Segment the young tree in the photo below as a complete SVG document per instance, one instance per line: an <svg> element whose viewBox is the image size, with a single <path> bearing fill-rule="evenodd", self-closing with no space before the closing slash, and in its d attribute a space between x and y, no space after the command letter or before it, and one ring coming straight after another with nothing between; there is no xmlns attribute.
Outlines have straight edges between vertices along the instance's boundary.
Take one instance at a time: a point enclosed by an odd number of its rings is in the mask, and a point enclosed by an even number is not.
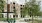
<svg viewBox="0 0 42 23"><path fill-rule="evenodd" d="M37 1L33 0L30 2L28 2L26 3L24 8L23 9L23 15L25 12L25 15L29 14L29 15L33 16L31 15L36 16L37 12L41 11L40 10L40 8L39 4L34 3Z"/></svg>
<svg viewBox="0 0 42 23"><path fill-rule="evenodd" d="M0 0L0 13L4 10L4 5L5 1L4 0ZM2 14L0 14L0 19L1 17L2 19Z"/></svg>
<svg viewBox="0 0 42 23"><path fill-rule="evenodd" d="M41 11L40 10L39 6L40 8L39 4L36 4L35 1L33 1L25 3L25 7L23 9L22 14L26 16L27 15L33 16L31 15L36 16L37 12Z"/></svg>
<svg viewBox="0 0 42 23"><path fill-rule="evenodd" d="M32 20L33 20L33 16L37 16L38 12L40 11L40 7L39 4L36 3L36 0L31 0L31 1L26 3L24 8L23 11L24 9L23 14L25 14L25 17L28 13L30 16L31 18L32 16ZM33 21L32 22L33 23Z"/></svg>

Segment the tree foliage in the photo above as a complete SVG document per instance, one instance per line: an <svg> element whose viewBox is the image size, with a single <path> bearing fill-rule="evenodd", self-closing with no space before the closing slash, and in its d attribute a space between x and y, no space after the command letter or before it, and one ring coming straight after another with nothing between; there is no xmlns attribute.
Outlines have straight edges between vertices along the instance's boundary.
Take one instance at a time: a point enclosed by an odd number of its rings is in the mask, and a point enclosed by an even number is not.
<svg viewBox="0 0 42 23"><path fill-rule="evenodd" d="M0 0L0 11L4 9L4 5L5 1L4 0Z"/></svg>
<svg viewBox="0 0 42 23"><path fill-rule="evenodd" d="M23 14L27 15L27 14L31 15L36 16L40 10L40 8L39 4L36 3L36 0L32 0L31 2L27 2L25 5L24 9L22 10L24 10L23 13Z"/></svg>

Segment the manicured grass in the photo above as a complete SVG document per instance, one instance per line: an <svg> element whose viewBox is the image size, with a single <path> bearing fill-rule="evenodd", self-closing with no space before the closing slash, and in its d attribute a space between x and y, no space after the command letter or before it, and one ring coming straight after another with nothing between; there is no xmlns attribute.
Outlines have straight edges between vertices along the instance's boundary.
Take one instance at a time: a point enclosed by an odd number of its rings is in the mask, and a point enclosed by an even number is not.
<svg viewBox="0 0 42 23"><path fill-rule="evenodd" d="M0 21L8 20L6 18L0 18Z"/></svg>
<svg viewBox="0 0 42 23"><path fill-rule="evenodd" d="M7 21L7 19L8 18L0 18L0 21ZM14 20L14 18L9 18L8 20Z"/></svg>

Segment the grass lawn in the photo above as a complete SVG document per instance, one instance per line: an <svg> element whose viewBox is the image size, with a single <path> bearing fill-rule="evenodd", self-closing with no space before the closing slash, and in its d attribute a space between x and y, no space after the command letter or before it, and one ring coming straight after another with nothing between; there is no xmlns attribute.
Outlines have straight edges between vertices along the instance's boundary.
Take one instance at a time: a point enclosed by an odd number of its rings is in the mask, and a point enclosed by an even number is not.
<svg viewBox="0 0 42 23"><path fill-rule="evenodd" d="M0 18L0 21L5 21L6 20L7 22L7 18ZM9 18L9 20L14 20L14 18ZM16 17L15 20L18 20Z"/></svg>
<svg viewBox="0 0 42 23"><path fill-rule="evenodd" d="M6 18L0 18L0 21L8 20Z"/></svg>

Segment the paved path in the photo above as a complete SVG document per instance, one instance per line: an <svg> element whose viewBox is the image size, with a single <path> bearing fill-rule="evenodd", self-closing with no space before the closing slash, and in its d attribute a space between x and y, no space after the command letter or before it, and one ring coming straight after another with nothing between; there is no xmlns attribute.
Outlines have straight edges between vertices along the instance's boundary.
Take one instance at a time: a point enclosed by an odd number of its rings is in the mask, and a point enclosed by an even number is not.
<svg viewBox="0 0 42 23"><path fill-rule="evenodd" d="M9 23L7 22L6 22L0 21L0 23Z"/></svg>
<svg viewBox="0 0 42 23"><path fill-rule="evenodd" d="M26 22L21 22L18 20L17 19L16 23L28 23Z"/></svg>
<svg viewBox="0 0 42 23"><path fill-rule="evenodd" d="M17 23L28 23L26 22L14 22ZM3 22L1 21L0 23L9 23L7 22Z"/></svg>
<svg viewBox="0 0 42 23"><path fill-rule="evenodd" d="M26 22L19 22L18 20L14 23L28 23ZM0 21L0 23L7 23L9 22Z"/></svg>

